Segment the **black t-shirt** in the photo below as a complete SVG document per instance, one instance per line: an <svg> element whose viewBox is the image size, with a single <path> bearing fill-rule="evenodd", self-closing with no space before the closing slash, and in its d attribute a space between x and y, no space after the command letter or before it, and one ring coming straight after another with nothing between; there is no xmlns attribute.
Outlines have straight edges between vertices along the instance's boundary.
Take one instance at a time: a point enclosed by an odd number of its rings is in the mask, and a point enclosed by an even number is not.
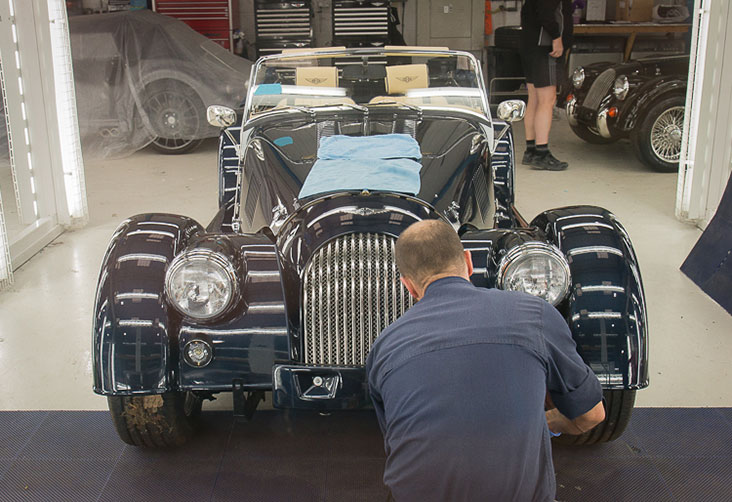
<svg viewBox="0 0 732 502"><path fill-rule="evenodd" d="M430 284L423 298L377 338L367 359L368 381L378 420L383 433L387 457L384 480L397 501L551 501L555 494L555 478L551 456L550 435L543 412L547 388L559 410L571 419L584 414L602 400L599 381L578 355L566 323L554 307L542 300L526 294L479 288L459 277L447 277Z"/></svg>
<svg viewBox="0 0 732 502"><path fill-rule="evenodd" d="M570 47L573 41L573 15L572 0L526 0L521 11L522 47L527 48L543 45L550 46L552 40L561 36L565 50Z"/></svg>

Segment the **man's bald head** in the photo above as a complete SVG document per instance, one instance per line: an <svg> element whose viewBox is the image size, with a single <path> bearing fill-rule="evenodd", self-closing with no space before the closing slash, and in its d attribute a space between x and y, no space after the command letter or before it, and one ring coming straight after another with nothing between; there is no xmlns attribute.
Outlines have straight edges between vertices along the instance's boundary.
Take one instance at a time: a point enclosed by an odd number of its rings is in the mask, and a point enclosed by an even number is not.
<svg viewBox="0 0 732 502"><path fill-rule="evenodd" d="M466 270L465 252L459 237L451 226L440 220L424 220L413 224L406 229L397 240L395 254L396 262L402 277L408 278L419 287L424 287L426 282L432 277L440 275L464 275Z"/></svg>

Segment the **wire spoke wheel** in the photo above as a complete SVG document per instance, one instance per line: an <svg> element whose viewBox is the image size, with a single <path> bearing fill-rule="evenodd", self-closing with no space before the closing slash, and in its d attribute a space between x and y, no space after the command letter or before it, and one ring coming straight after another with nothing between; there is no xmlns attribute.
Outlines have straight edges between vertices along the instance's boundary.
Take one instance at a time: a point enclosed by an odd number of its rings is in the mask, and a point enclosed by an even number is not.
<svg viewBox="0 0 732 502"><path fill-rule="evenodd" d="M667 110L660 114L651 127L650 140L651 147L655 155L656 155L665 162L674 163L679 161L681 149L681 143L683 131L684 106L675 106Z"/></svg>
<svg viewBox="0 0 732 502"><path fill-rule="evenodd" d="M682 142L685 105L685 96L678 94L672 95L662 96L649 104L645 112L640 113L636 124L630 134L631 141L637 157L646 165L659 172L678 172Z"/></svg>
<svg viewBox="0 0 732 502"><path fill-rule="evenodd" d="M180 84L173 83L169 85L157 85L148 95L143 105L152 126L156 137L153 141L153 146L159 151L172 154L189 152L201 143L200 135L203 105L194 91Z"/></svg>

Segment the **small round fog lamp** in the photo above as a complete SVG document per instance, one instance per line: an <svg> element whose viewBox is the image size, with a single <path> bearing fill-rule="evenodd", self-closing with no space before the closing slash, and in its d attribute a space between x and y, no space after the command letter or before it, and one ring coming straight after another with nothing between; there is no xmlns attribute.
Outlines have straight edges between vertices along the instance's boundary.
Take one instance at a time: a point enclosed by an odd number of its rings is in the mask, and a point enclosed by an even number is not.
<svg viewBox="0 0 732 502"><path fill-rule="evenodd" d="M184 360L190 365L194 367L203 367L207 365L212 361L213 353L211 346L206 342L202 340L192 340L187 343L184 348Z"/></svg>

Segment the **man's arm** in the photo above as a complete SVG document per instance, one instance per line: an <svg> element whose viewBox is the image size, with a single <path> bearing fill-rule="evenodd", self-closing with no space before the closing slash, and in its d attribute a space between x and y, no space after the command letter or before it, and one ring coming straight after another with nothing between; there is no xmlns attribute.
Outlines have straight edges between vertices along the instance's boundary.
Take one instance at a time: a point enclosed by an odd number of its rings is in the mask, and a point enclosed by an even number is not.
<svg viewBox="0 0 732 502"><path fill-rule="evenodd" d="M605 409L601 400L591 409L587 412L573 419L570 419L560 413L558 409L551 404L552 407L546 411L546 418L549 429L555 433L561 433L575 435L580 435L590 430L600 423L605 419ZM551 398L548 394L547 401L551 403Z"/></svg>
<svg viewBox="0 0 732 502"><path fill-rule="evenodd" d="M593 428L605 418L604 408L602 402L602 389L596 375L584 362L577 352L577 348L566 322L555 308L546 303L543 307L543 332L548 361L547 388L546 417L551 431L572 434L581 434Z"/></svg>
<svg viewBox="0 0 732 502"><path fill-rule="evenodd" d="M538 0L537 5L537 18L540 24L549 34L552 40L559 38L561 43L561 28L557 18L557 9L559 8L561 0Z"/></svg>

